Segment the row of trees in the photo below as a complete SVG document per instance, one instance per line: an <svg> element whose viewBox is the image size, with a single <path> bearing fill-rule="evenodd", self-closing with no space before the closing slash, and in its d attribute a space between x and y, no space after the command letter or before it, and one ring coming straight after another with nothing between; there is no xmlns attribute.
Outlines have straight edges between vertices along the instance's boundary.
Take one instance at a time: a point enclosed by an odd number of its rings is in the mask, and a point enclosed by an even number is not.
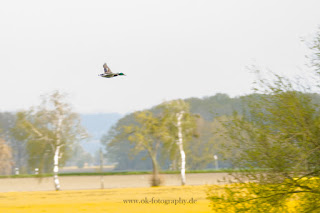
<svg viewBox="0 0 320 213"><path fill-rule="evenodd" d="M10 116L10 119L0 119L3 121L10 122L10 125L6 124L1 128L3 132L2 137L7 139L7 143L3 143L5 147L1 153L7 163L1 160L1 164L10 174L12 170L12 163L15 162L15 167L19 167L26 166L32 168L38 168L40 173L50 173L54 170L54 181L56 189L60 190L60 185L58 177L59 166L64 165L68 159L77 158L83 151L77 142L86 137L86 133L80 124L80 119L78 115L72 112L70 105L65 102L65 96L56 91L42 98L43 102L39 106L33 107L29 110L17 112L15 115L2 113L6 118ZM181 167L182 184L186 183L185 173L186 167L186 155L190 155L190 149L184 150L190 139L196 138L198 129L201 124L199 117L189 112L191 111L188 103L182 100L178 100L164 103L152 110L148 111L137 112L133 114L134 123L121 126L121 134L117 134L108 145L108 155L112 152L112 148L119 146L117 138L121 140L124 136L130 142L135 153L143 150L150 157L154 172L153 185L159 185L161 180L159 176L159 155L164 156L161 160L172 161L173 168ZM217 97L228 97L224 95L217 95Z"/></svg>
<svg viewBox="0 0 320 213"><path fill-rule="evenodd" d="M222 125L217 121L218 117L228 116L232 115L233 110L241 111L247 108L240 97L232 98L225 94L217 94L213 96L201 98L191 98L183 100L178 100L164 103L142 112L147 112L156 117L167 116L171 115L171 120L177 120L177 113L173 105L179 102L186 106L187 110L181 110L187 113L180 113L182 125L189 122L188 117L190 114L193 118L193 128L192 137L186 132L183 141L183 148L186 156L186 169L191 170L211 169L215 168L213 155L218 155L220 160L219 150L223 148L220 145L223 139L214 131ZM106 147L107 157L109 162L117 163L116 170L148 170L152 169L152 161L145 149L135 149L134 143L132 143L124 133L124 126L136 125L136 115L133 113L127 115L120 119L116 125L112 128L110 132L103 137L101 141ZM178 139L178 129L171 126L173 125L167 122L165 128L175 130L169 135L173 135L177 138L171 138L171 143L168 143L162 138L160 147L157 154L159 167L163 170L178 170L181 165L179 146L175 143ZM219 161L219 165L225 168L230 167L230 161ZM187 131L189 127L181 128L182 132ZM143 161L140 159L146 159Z"/></svg>
<svg viewBox="0 0 320 213"><path fill-rule="evenodd" d="M159 164L166 164L171 163L171 167L175 170L181 167L182 184L185 184L185 168L198 168L202 169L205 164L212 163L212 150L203 145L204 137L209 138L204 132L211 132L211 126L202 118L201 114L210 115L204 110L214 103L233 100L226 95L218 94L216 96L203 99L190 99L191 101L178 100L164 103L148 111L137 112L127 117L132 118L132 123L126 121L125 125L115 126L111 132L118 135L113 138L107 148L107 157L111 157L114 149L119 149L118 156L128 158L128 155L140 152L140 156L145 155L146 159L150 159L150 165L153 169L155 175L153 181L155 185L160 184L159 169ZM12 113L0 113L0 122L1 136L4 140L2 144L0 164L2 169L1 174L12 174L13 168L19 168L20 173L33 172L36 167L39 173L54 173L55 188L59 191L58 169L68 161L77 161L78 166L82 167L84 156L89 161L93 159L85 153L83 149L77 142L86 137L85 130L81 127L79 116L72 112L70 105L66 103L65 96L57 91L42 97L43 102L38 106L33 107L29 110ZM190 112L191 108L204 108L196 115ZM123 152L122 142L128 142L130 146L124 145L125 149L133 149L127 152ZM141 164L140 157L137 161L133 161L134 167ZM193 149L200 150L198 156L193 154ZM199 102L208 103L210 104L199 104ZM143 135L144 141L139 140ZM220 109L225 108L222 103ZM113 162L119 162L113 158Z"/></svg>

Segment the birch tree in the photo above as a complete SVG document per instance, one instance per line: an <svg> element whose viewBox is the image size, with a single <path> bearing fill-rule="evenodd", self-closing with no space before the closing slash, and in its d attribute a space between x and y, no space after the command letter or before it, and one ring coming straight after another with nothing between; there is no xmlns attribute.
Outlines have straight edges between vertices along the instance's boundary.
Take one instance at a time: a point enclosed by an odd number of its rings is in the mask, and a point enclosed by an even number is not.
<svg viewBox="0 0 320 213"><path fill-rule="evenodd" d="M191 138L194 134L196 127L195 121L195 117L190 113L188 103L182 100L176 100L172 101L163 103L160 107L164 109L163 111L167 129L168 134L164 138L165 143L172 146L171 147L174 151L176 148L171 145L174 144L175 144L178 149L180 158L181 184L186 185L186 177L185 173L186 169L186 156L184 148L184 143Z"/></svg>
<svg viewBox="0 0 320 213"><path fill-rule="evenodd" d="M45 171L46 165L53 165L46 168L53 169L54 186L56 190L60 190L60 182L58 177L59 165L64 163L69 156L74 143L86 137L85 131L81 125L79 116L73 112L69 104L64 102L65 96L56 91L46 96L42 96L42 104L27 111L17 112L17 119L15 129L21 129L21 131L26 132L27 142L27 150L29 154L29 164L33 165L38 164L41 172Z"/></svg>

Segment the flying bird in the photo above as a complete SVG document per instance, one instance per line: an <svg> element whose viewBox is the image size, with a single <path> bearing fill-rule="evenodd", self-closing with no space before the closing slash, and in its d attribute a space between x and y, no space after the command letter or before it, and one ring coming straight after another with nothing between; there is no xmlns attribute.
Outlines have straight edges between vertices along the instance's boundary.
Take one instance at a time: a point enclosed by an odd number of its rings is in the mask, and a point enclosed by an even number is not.
<svg viewBox="0 0 320 213"><path fill-rule="evenodd" d="M125 75L124 73L113 73L109 67L108 67L106 63L103 64L104 72L103 74L99 74L99 76L106 78L110 78L118 76Z"/></svg>

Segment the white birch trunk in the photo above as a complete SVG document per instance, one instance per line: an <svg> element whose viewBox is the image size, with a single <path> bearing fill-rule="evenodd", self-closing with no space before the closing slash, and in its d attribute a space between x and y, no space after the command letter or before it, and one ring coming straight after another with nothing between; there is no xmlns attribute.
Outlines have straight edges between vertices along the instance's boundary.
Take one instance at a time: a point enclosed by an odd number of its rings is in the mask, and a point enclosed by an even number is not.
<svg viewBox="0 0 320 213"><path fill-rule="evenodd" d="M61 141L61 137L60 133L63 119L63 116L62 115L58 115L57 127L56 131L57 137L56 145L54 157L54 166L53 170L54 174L54 183L56 191L59 191L60 189L60 183L58 175L59 169L59 161L60 155Z"/></svg>
<svg viewBox="0 0 320 213"><path fill-rule="evenodd" d="M184 113L184 111L180 111L182 112L177 113L177 121L178 133L178 137L177 144L179 148L181 159L181 184L184 185L186 184L185 167L186 162L185 160L186 158L185 153L183 147L183 142L182 131L181 120Z"/></svg>
<svg viewBox="0 0 320 213"><path fill-rule="evenodd" d="M60 182L58 177L59 167L58 168L59 163L60 147L61 146L57 146L55 151L54 158L54 166L53 170L54 174L54 183L56 191L59 191L60 189Z"/></svg>

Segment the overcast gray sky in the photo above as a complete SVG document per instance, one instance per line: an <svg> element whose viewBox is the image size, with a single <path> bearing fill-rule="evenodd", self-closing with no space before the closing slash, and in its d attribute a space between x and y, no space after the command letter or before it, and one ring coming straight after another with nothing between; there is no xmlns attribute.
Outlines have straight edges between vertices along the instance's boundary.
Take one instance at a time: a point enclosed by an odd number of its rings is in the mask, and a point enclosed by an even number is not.
<svg viewBox="0 0 320 213"><path fill-rule="evenodd" d="M254 75L245 68L253 64L269 68L274 72L288 75L301 74L305 68L307 49L301 38L311 38L320 24L320 0L219 0L163 0L159 1L147 0L109 0L75 1L61 0L49 1L17 0L17 1L0 1L0 111L11 111L25 109L38 104L40 95L57 89L69 94L69 101L77 112L93 113L102 112L113 112L126 113L151 107L164 101L179 98L210 96L220 92L236 96L250 93ZM127 76L110 79L101 78L97 75L103 72L102 64L106 61L113 72L124 72Z"/></svg>

